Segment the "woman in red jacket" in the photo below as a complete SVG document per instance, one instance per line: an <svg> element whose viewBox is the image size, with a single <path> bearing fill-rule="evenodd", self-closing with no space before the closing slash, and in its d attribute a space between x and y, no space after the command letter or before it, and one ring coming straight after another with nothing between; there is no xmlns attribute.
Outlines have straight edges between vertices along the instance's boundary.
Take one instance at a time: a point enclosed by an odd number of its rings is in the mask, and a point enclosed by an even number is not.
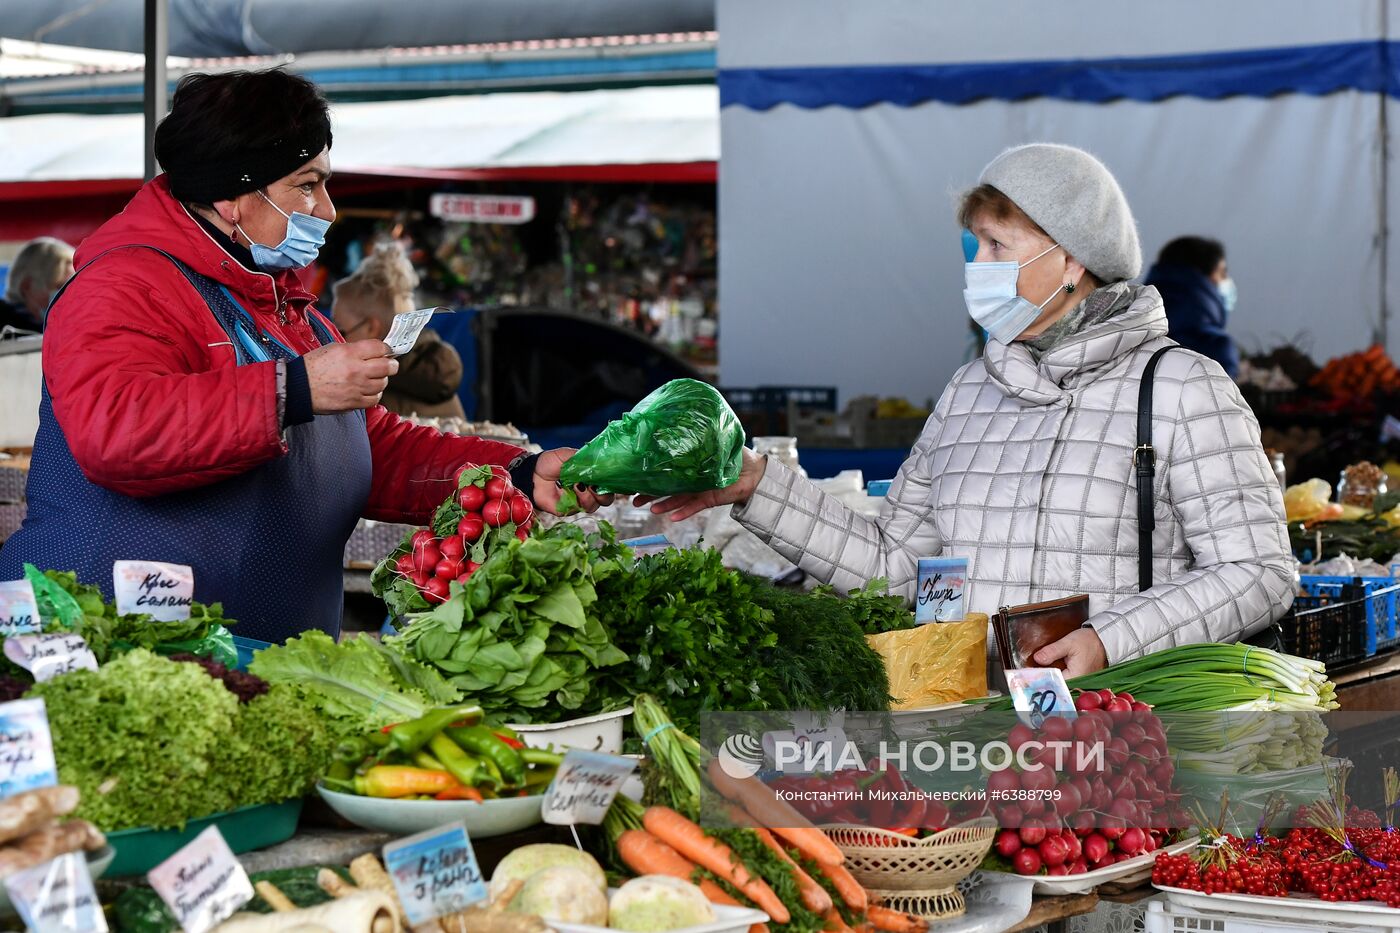
<svg viewBox="0 0 1400 933"><path fill-rule="evenodd" d="M243 636L277 641L310 627L336 634L341 614L343 548L359 517L422 524L451 490L462 464L500 464L546 512L557 507L559 468L573 451L555 450L533 458L509 444L452 436L405 422L377 404L397 364L382 340L345 342L302 287L295 272L313 260L336 213L327 191L332 137L327 104L310 82L279 70L186 76L156 137L156 155L166 172L143 187L123 211L84 241L76 256L77 273L50 307L43 350L44 391L29 481L27 522L0 550L0 580L20 577L23 563L72 571L110 592L113 560L146 558L193 566L197 600L222 602ZM595 509L600 500L583 490L580 504Z"/></svg>

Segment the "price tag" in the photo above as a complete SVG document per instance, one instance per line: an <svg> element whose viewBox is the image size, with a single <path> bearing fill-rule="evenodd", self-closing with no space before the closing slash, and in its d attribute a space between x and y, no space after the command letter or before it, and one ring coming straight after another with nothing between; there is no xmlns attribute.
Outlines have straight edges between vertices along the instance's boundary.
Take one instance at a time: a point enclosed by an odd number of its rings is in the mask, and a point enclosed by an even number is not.
<svg viewBox="0 0 1400 933"><path fill-rule="evenodd" d="M544 822L557 825L600 824L620 790L637 765L636 760L587 750L572 749L567 752L543 800L542 815Z"/></svg>
<svg viewBox="0 0 1400 933"><path fill-rule="evenodd" d="M62 674L82 669L95 671L99 668L95 656L81 636L68 633L52 633L50 634L12 636L4 640L4 655L13 662L33 674L36 682L42 683Z"/></svg>
<svg viewBox="0 0 1400 933"><path fill-rule="evenodd" d="M413 348L421 332L433 315L439 312L448 312L453 309L443 307L436 307L405 312L395 315L389 333L383 341L390 347L392 356L401 356Z"/></svg>
<svg viewBox="0 0 1400 933"><path fill-rule="evenodd" d="M68 853L52 861L8 876L5 885L14 906L28 930L34 933L105 933L109 929L95 891L87 862L82 853Z"/></svg>
<svg viewBox="0 0 1400 933"><path fill-rule="evenodd" d="M966 585L968 562L967 558L920 558L918 562L918 595L916 604L915 621L920 624L940 622L961 621L964 617L964 593Z"/></svg>
<svg viewBox="0 0 1400 933"><path fill-rule="evenodd" d="M0 637L27 632L35 632L41 629L40 618L32 585L28 579L0 582Z"/></svg>
<svg viewBox="0 0 1400 933"><path fill-rule="evenodd" d="M254 897L254 890L245 871L232 852L216 826L210 826L172 856L149 871L147 878L151 886L167 904L185 933L204 933L216 927Z"/></svg>
<svg viewBox="0 0 1400 933"><path fill-rule="evenodd" d="M1014 707L1022 721L1037 730L1048 716L1057 715L1072 720L1077 718L1077 712L1062 671L1057 668L1029 668L1025 669L1012 669L1005 672Z"/></svg>
<svg viewBox="0 0 1400 933"><path fill-rule="evenodd" d="M383 850L386 869L392 879L407 916L409 927L425 924L439 917L460 911L487 898L487 889L463 821L456 821L385 846Z"/></svg>
<svg viewBox="0 0 1400 933"><path fill-rule="evenodd" d="M189 566L159 562L118 560L114 564L113 572L117 609L119 614L147 614L160 621L177 621L189 618L194 589L193 569Z"/></svg>
<svg viewBox="0 0 1400 933"><path fill-rule="evenodd" d="M56 765L44 700L37 698L17 700L0 705L0 800L21 792L57 784Z"/></svg>

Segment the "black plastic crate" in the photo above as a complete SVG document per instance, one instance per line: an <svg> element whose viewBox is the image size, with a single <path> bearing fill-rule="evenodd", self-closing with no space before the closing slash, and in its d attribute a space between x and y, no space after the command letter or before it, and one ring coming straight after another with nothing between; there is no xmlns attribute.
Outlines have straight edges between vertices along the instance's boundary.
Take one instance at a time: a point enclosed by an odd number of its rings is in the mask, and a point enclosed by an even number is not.
<svg viewBox="0 0 1400 933"><path fill-rule="evenodd" d="M1364 660L1367 655L1367 599L1362 589L1348 586L1340 596L1297 596L1291 610L1280 622L1285 653L1320 661L1332 668Z"/></svg>

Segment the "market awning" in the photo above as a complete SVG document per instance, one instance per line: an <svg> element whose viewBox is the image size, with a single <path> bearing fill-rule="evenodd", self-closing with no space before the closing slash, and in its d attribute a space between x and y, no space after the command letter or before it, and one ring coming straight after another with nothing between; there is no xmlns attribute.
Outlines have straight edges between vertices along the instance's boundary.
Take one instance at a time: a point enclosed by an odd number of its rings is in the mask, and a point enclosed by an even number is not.
<svg viewBox="0 0 1400 933"><path fill-rule="evenodd" d="M336 104L333 109L335 140L332 162L337 173L456 180L522 179L618 181L714 181L719 152L718 93L714 86L677 86L564 93L505 93L386 102ZM101 115L51 114L0 119L0 201L85 194L136 187L142 174L142 117L138 114Z"/></svg>

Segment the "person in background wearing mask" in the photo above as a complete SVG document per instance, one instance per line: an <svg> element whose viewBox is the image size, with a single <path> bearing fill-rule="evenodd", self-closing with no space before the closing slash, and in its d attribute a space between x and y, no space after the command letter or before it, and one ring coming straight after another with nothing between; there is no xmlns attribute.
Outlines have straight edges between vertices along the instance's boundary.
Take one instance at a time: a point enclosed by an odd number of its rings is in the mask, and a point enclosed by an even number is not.
<svg viewBox="0 0 1400 933"><path fill-rule="evenodd" d="M309 81L277 69L183 77L154 141L164 171L81 245L75 275L51 304L43 348L44 387L29 479L27 519L0 551L0 580L21 578L23 563L69 571L111 596L114 559L147 559L193 566L196 600L222 603L243 636L277 642L312 627L336 635L342 615L343 549L359 517L421 525L455 488L455 475L463 464L498 464L546 512L557 506L559 468L572 452L558 449L532 458L515 447L411 425L378 404L397 363L381 340L345 341L301 286L297 273L313 261L336 214L328 190L332 136L327 102ZM600 501L584 489L579 502L590 510Z"/></svg>
<svg viewBox="0 0 1400 933"><path fill-rule="evenodd" d="M50 237L41 237L30 241L21 248L10 267L6 283L5 301L0 302L0 330L9 327L18 331L37 333L43 330L44 318L52 298L73 273L73 248L63 241Z"/></svg>
<svg viewBox="0 0 1400 933"><path fill-rule="evenodd" d="M370 255L362 261L351 275L336 282L333 288L333 312L335 321L347 339L365 337L382 340L388 335L395 315L416 309L415 292L419 279L402 246L395 242L384 242L376 245ZM465 419L465 412L457 393L463 374L462 359L454 347L444 341L430 328L424 327L413 348L400 358L398 372L390 377L381 402L387 409L401 415Z"/></svg>
<svg viewBox="0 0 1400 933"><path fill-rule="evenodd" d="M1238 349L1225 330L1238 298L1235 283L1229 276L1224 247L1219 241L1198 236L1182 236L1164 246L1144 283L1157 289L1165 305L1170 337L1186 348L1196 351L1218 362L1232 379L1237 377L1239 366Z"/></svg>
<svg viewBox="0 0 1400 933"><path fill-rule="evenodd" d="M920 557L965 557L969 560L967 610L992 614L1000 608L1083 594L1091 598L1087 625L1036 653L1036 664L1066 663L1069 677L1180 644L1237 640L1278 620L1292 603L1294 562L1286 533L1282 495L1261 445L1256 419L1218 363L1170 342L1162 302L1155 288L1130 284L1142 265L1136 223L1116 179L1093 155L1065 145L1036 144L1010 149L993 160L961 202L958 221L975 235L978 249L965 267L967 311L990 335L985 355L957 371L900 471L876 520L863 517L780 463L746 451L740 478L729 489L670 497L651 506L680 520L710 506L734 503L733 517L821 582L846 591L883 576L905 599L913 599ZM1136 471L1138 390L1147 361L1163 348L1154 379L1152 430L1155 459L1151 564L1154 586L1140 590Z"/></svg>

